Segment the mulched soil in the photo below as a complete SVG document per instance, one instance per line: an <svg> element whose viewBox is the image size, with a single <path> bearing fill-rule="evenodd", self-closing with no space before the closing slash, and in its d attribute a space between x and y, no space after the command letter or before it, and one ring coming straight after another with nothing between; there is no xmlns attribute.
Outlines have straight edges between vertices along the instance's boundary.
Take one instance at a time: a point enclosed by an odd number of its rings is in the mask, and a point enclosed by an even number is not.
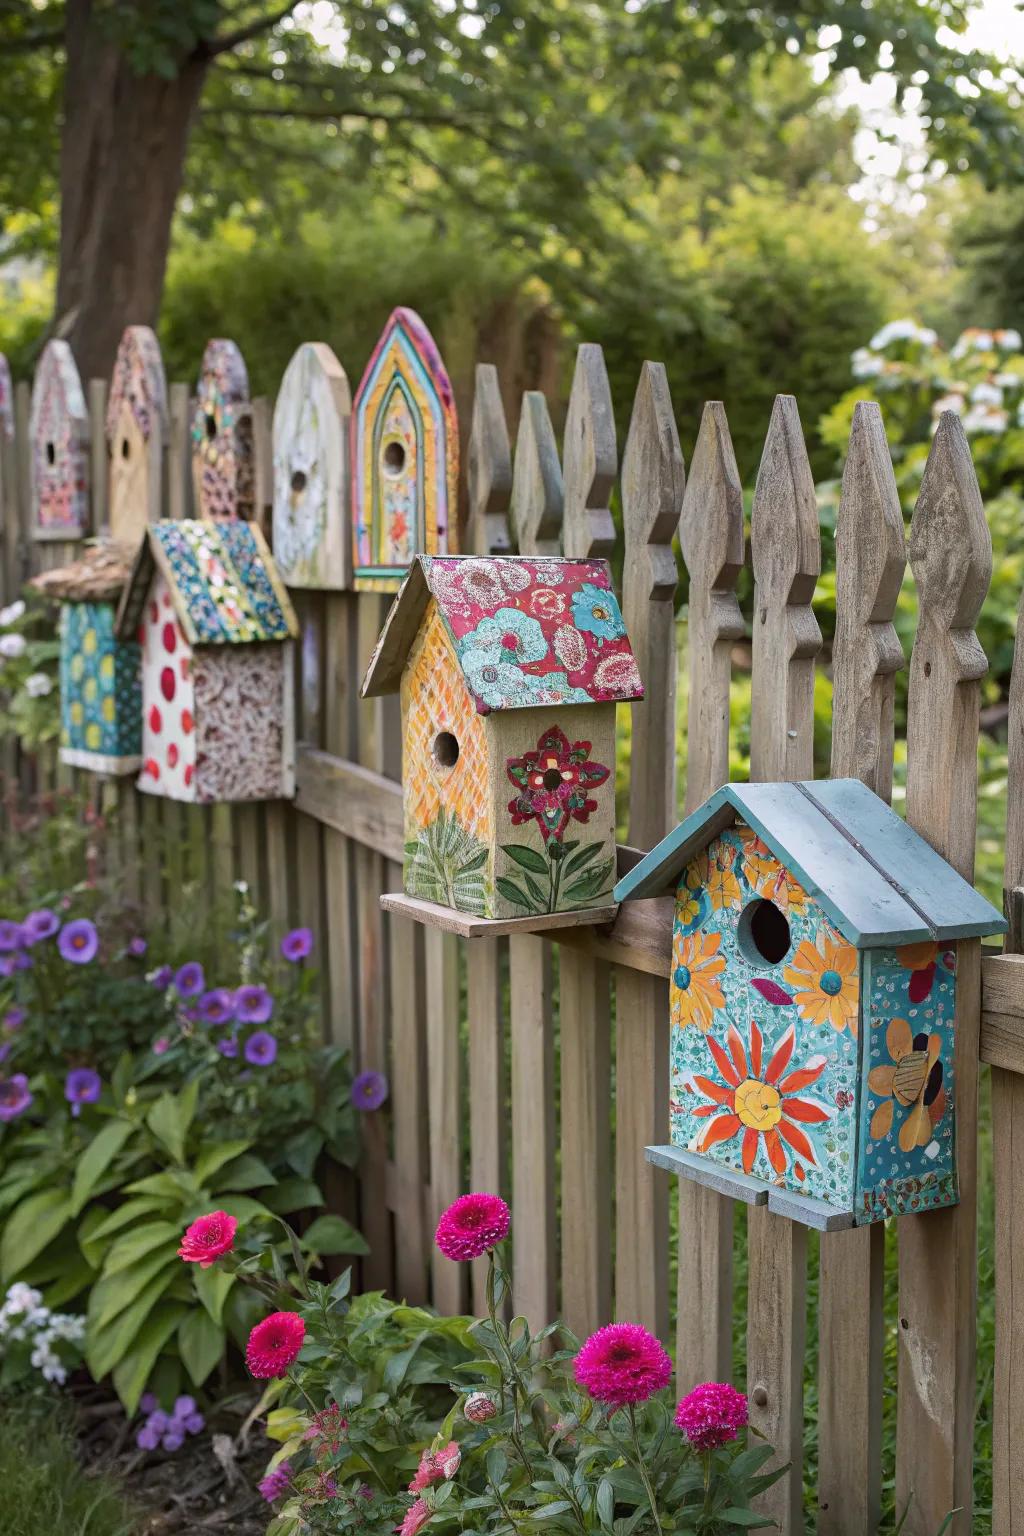
<svg viewBox="0 0 1024 1536"><path fill-rule="evenodd" d="M81 1457L87 1469L115 1477L142 1516L136 1536L201 1536L201 1532L224 1536L264 1536L272 1512L255 1489L272 1449L258 1424L245 1433L244 1421L257 1398L236 1398L215 1410L201 1435L187 1437L183 1446L175 1453L147 1453L135 1447L135 1425L129 1423L119 1402L109 1392L88 1381L74 1387Z"/></svg>

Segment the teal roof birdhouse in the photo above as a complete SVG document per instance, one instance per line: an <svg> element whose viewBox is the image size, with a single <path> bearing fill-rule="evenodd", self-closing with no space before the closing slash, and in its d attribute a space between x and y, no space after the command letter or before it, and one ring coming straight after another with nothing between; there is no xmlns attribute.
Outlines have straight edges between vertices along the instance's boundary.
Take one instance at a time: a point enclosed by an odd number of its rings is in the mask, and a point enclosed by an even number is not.
<svg viewBox="0 0 1024 1536"><path fill-rule="evenodd" d="M670 1145L646 1149L650 1161L823 1230L848 1227L956 1203L954 1035L958 941L1005 931L1005 919L884 802L857 780L726 786L651 851L615 888L616 901L673 893L675 902L670 983Z"/></svg>

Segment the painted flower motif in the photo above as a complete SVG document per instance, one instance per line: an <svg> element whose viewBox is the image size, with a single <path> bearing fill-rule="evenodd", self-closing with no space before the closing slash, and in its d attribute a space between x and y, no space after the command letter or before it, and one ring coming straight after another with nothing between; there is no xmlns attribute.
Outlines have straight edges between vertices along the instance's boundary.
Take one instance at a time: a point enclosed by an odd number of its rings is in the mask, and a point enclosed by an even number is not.
<svg viewBox="0 0 1024 1536"><path fill-rule="evenodd" d="M825 1072L826 1058L818 1054L809 1058L802 1067L788 1071L795 1044L795 1028L791 1025L781 1036L767 1064L763 1064L763 1038L757 1023L751 1020L749 1053L736 1027L730 1024L726 1035L727 1050L709 1033L707 1044L722 1081L694 1073L693 1086L712 1103L695 1108L693 1114L709 1121L697 1139L696 1150L702 1153L742 1133L741 1159L744 1172L752 1174L760 1145L774 1173L781 1177L787 1172L790 1152L797 1154L793 1170L798 1180L806 1178L804 1164L818 1166L814 1149L802 1125L823 1125L830 1117L830 1111L817 1100L800 1096Z"/></svg>
<svg viewBox="0 0 1024 1536"><path fill-rule="evenodd" d="M471 691L488 710L499 710L511 701L522 700L531 692L531 683L536 680L524 673L518 665L498 659L494 653L481 649L466 654L462 659L466 679Z"/></svg>
<svg viewBox="0 0 1024 1536"><path fill-rule="evenodd" d="M784 866L776 861L775 866L762 880L756 890L763 899L771 901L788 917L803 913L807 906L808 898L806 891Z"/></svg>
<svg viewBox="0 0 1024 1536"><path fill-rule="evenodd" d="M720 911L726 908L735 908L741 905L741 892L738 878L734 870L735 850L729 842L723 839L718 839L707 847L689 866L686 876L686 882L691 888L702 887L706 890L713 910Z"/></svg>
<svg viewBox="0 0 1024 1536"><path fill-rule="evenodd" d="M897 949L896 954L900 965L911 972L908 988L909 1001L915 1005L922 1003L930 996L939 964L950 974L955 973L955 952L947 949L940 952L938 943L930 941L924 941Z"/></svg>
<svg viewBox="0 0 1024 1536"><path fill-rule="evenodd" d="M675 931L681 936L686 936L701 925L710 912L710 900L695 867L691 864L683 873L675 894Z"/></svg>
<svg viewBox="0 0 1024 1536"><path fill-rule="evenodd" d="M857 1038L860 990L857 950L831 930L821 928L816 941L802 940L784 972L784 979L795 988L794 1000L802 1018L814 1025L830 1025L838 1033L848 1027L852 1036Z"/></svg>
<svg viewBox="0 0 1024 1536"><path fill-rule="evenodd" d="M678 1027L694 1026L706 1034L712 1027L715 1011L723 1007L725 1002L720 979L726 967L725 957L720 954L721 934L716 932L681 934L676 930L673 937L672 1008L672 1024Z"/></svg>
<svg viewBox="0 0 1024 1536"><path fill-rule="evenodd" d="M778 861L772 851L756 834L750 827L741 826L736 829L741 842L741 871L752 891L762 895L762 887L770 881L779 867Z"/></svg>
<svg viewBox="0 0 1024 1536"><path fill-rule="evenodd" d="M271 1314L251 1330L246 1349L246 1363L251 1374L258 1379L270 1379L284 1376L299 1354L305 1337L305 1323L296 1313L280 1311Z"/></svg>
<svg viewBox="0 0 1024 1536"><path fill-rule="evenodd" d="M71 1104L73 1117L79 1116L82 1103L94 1103L100 1098L102 1087L101 1078L93 1068L82 1067L71 1070L66 1076L64 1092L65 1099Z"/></svg>
<svg viewBox="0 0 1024 1536"><path fill-rule="evenodd" d="M570 742L559 726L552 726L540 737L536 749L506 762L507 777L519 791L507 805L514 826L537 820L545 843L552 839L560 842L570 818L585 824L599 805L587 792L609 779L609 769L590 760L591 743L587 741Z"/></svg>
<svg viewBox="0 0 1024 1536"><path fill-rule="evenodd" d="M617 639L626 633L617 601L610 589L600 587L585 581L572 595L573 618L577 628L595 635L600 641Z"/></svg>
<svg viewBox="0 0 1024 1536"><path fill-rule="evenodd" d="M453 578L459 589L464 600L475 606L483 608L493 608L504 601L505 591L498 569L494 562L480 560L467 563L453 572Z"/></svg>
<svg viewBox="0 0 1024 1536"><path fill-rule="evenodd" d="M474 628L459 640L460 659L467 674L471 665L477 665L480 653L485 653L489 660L509 662L520 665L540 662L546 658L549 648L540 622L516 608L502 607L491 616L482 618Z"/></svg>
<svg viewBox="0 0 1024 1536"><path fill-rule="evenodd" d="M60 930L57 941L58 949L64 959L74 964L88 964L96 955L99 945L98 933L93 923L83 918L66 923Z"/></svg>
<svg viewBox="0 0 1024 1536"><path fill-rule="evenodd" d="M904 1153L927 1146L945 1111L947 1099L943 1081L943 1066L940 1059L941 1037L936 1033L919 1032L913 1035L908 1021L898 1017L891 1020L886 1031L886 1044L892 1064L875 1067L868 1074L869 1089L882 1100L872 1115L869 1132L873 1140L881 1140L888 1136L894 1123L896 1103L908 1111L900 1126L897 1143Z"/></svg>
<svg viewBox="0 0 1024 1536"><path fill-rule="evenodd" d="M623 651L603 657L595 668L593 680L595 688L602 692L642 697L644 690L638 667L634 656L630 652Z"/></svg>
<svg viewBox="0 0 1024 1536"><path fill-rule="evenodd" d="M28 1088L28 1080L25 1074L18 1073L7 1079L0 1079L0 1122L7 1122L20 1116L33 1102L33 1096Z"/></svg>
<svg viewBox="0 0 1024 1536"><path fill-rule="evenodd" d="M559 662L570 672L582 670L586 666L588 654L586 643L579 631L566 624L555 631L552 642L552 647ZM561 595L547 589L542 589L534 596L543 596L546 590L549 597L565 602Z"/></svg>
<svg viewBox="0 0 1024 1536"><path fill-rule="evenodd" d="M555 621L565 613L566 601L565 595L549 587L538 587L530 594L529 605L532 613L542 620ZM556 654L558 654L556 635Z"/></svg>

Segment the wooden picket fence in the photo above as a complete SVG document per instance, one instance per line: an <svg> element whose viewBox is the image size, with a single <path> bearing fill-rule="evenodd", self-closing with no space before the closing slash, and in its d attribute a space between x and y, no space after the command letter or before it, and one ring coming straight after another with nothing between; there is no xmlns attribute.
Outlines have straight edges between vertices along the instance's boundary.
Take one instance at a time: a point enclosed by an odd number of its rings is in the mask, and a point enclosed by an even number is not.
<svg viewBox="0 0 1024 1536"><path fill-rule="evenodd" d="M709 1189L651 1170L642 1148L666 1140L671 902L629 903L609 929L467 941L380 911L379 894L401 887L402 832L398 698L360 703L358 687L388 604L380 595L294 593L302 628L296 804L190 809L109 783L97 791L115 829L123 883L152 911L246 877L278 923L306 921L320 934L325 1026L363 1068L384 1069L392 1087L386 1111L368 1118L356 1213L372 1247L362 1281L450 1311L482 1306L482 1276L441 1260L430 1243L439 1209L468 1187L503 1191L513 1204L513 1303L537 1326L560 1314L581 1335L614 1317L640 1321L667 1339L674 1310L678 1388L732 1376L734 1243L745 1221L748 1282L746 1356L752 1419L794 1469L765 1500L786 1536L802 1531L808 1269L806 1230L758 1207L736 1207ZM624 530L622 607L648 693L632 710L632 764L622 869L728 778L732 652L745 631L734 589L746 561L755 576L750 774L757 780L813 778L813 681L822 639L810 604L822 562L814 488L795 399L777 397L756 482L747 554L740 480L722 404L707 404L687 476L663 366L643 365L620 471L613 410L601 349L579 349L561 456L543 394L524 395L513 457L495 368L479 366L468 456L468 550L615 556L618 537L609 506L618 481ZM909 1506L905 1536L935 1536L950 1509L958 1536L971 1530L976 1378L978 1063L992 1065L997 1313L993 1532L1024 1536L1024 851L1024 653L1017 654L1011 691L1006 886L1011 929L1004 956L960 944L955 1058L961 1203L953 1209L821 1238L818 1306L817 1529L821 1536L865 1536L877 1528L882 1503L882 1394L897 1394L896 1510ZM907 818L968 880L973 876L980 682L987 664L973 629L991 577L991 546L966 441L957 417L944 416L934 438L908 541L920 612L909 675ZM832 774L859 777L886 798L892 785L895 674L906 664L892 621L907 556L903 520L879 409L862 403L855 414L838 516ZM29 572L69 552L28 540L27 387L17 390L17 438L2 448L5 600ZM188 386L173 386L166 513L188 514ZM687 625L687 780L680 794L675 756L677 624ZM268 406L257 402L257 516L269 499ZM91 385L95 498L103 499L102 383ZM899 1313L886 1317L882 1272L886 1244L898 1244ZM690 583L685 620L675 615L677 532ZM899 1340L897 1380L885 1379L883 1342L893 1328ZM677 1252L670 1255L670 1198L678 1203ZM157 827L166 834L164 863L153 855Z"/></svg>

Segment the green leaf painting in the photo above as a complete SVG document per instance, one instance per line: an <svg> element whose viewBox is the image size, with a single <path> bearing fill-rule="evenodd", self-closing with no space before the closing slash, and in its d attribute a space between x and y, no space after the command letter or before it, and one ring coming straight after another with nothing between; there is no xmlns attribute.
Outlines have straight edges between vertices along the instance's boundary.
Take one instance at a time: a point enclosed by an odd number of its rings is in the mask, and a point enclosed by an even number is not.
<svg viewBox="0 0 1024 1536"><path fill-rule="evenodd" d="M501 845L501 850L517 868L512 876L499 876L494 883L499 894L526 914L532 915L574 909L596 904L608 891L613 880L614 858L600 856L605 846L599 842L579 849L578 843L564 844L551 840L547 845L546 856L526 845Z"/></svg>
<svg viewBox="0 0 1024 1536"><path fill-rule="evenodd" d="M482 916L487 914L489 848L469 833L454 814L450 814L442 807L434 821L405 846L406 886L410 893L439 904Z"/></svg>

